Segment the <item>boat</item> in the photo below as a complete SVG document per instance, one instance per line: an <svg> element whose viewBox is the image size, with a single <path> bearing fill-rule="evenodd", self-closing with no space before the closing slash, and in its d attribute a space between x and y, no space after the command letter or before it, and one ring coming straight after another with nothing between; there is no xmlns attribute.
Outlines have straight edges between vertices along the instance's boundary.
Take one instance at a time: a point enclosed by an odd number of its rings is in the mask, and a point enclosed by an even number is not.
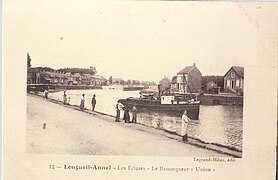
<svg viewBox="0 0 278 180"><path fill-rule="evenodd" d="M156 96L157 92L149 90L143 90L141 91L140 92L140 98L129 97L129 98L124 99L120 99L119 102L130 109L135 105L139 112L147 112L151 111L158 112L168 113L175 116L181 117L184 111L187 111L187 114L190 119L194 119L195 120L199 119L199 113L200 101L197 101L193 96L175 95L176 94ZM190 97L191 98L186 98L186 97Z"/></svg>

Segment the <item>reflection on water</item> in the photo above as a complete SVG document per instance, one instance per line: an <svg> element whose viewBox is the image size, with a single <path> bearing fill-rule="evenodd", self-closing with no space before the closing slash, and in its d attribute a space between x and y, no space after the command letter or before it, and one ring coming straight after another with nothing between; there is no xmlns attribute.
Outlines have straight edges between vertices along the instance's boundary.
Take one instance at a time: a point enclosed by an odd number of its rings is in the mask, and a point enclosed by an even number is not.
<svg viewBox="0 0 278 180"><path fill-rule="evenodd" d="M243 117L243 110L242 106L216 105L213 106L201 105L200 108L199 120L192 120L188 127L188 135L206 142L215 143L225 145L236 148L242 151L242 139ZM115 115L115 105L118 99L130 97L139 97L139 91L106 90L68 90L67 93L71 100L71 104L79 105L81 97L81 94L85 93L85 107L91 110L91 99L94 93L96 95L97 102L96 107L96 111L98 111L113 115ZM145 124L143 125L154 127L159 129L163 129L180 134L181 121L181 117L175 117L172 113L171 115L163 113L151 112L139 112L138 115L138 123ZM53 98L62 100L62 92L58 92L50 94L50 97ZM121 117L123 114L121 112Z"/></svg>

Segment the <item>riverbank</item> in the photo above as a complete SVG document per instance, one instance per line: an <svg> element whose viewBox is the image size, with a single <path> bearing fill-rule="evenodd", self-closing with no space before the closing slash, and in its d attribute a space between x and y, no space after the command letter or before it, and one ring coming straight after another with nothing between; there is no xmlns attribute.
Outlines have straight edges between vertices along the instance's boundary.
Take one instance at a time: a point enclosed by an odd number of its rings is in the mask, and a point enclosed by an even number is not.
<svg viewBox="0 0 278 180"><path fill-rule="evenodd" d="M181 138L178 134L172 133L165 131L145 126L141 124L136 124L114 123L114 116L108 115L104 113L98 112L93 112L89 110L85 110L81 113L78 106L66 105L62 105L62 103L56 100L50 99L49 101L46 101L43 98L31 95L28 95L28 105L30 97L38 100L44 102L48 103L48 107L50 101L56 104L60 104L59 106L64 109L65 108L67 112L66 113L70 115L76 112L89 115L89 119L93 117L103 121L103 120L109 122L109 123L117 126L124 127L123 131L116 134L117 139L121 139L121 141L125 141L125 136L123 139L120 134L125 134L126 129L134 131L134 132L129 135L132 137L136 137L138 136L133 134L133 133L137 134L138 131L143 132L148 134L146 137L148 140L147 136L151 136L149 137L155 136L163 139L162 141L168 142L178 143L178 146L188 146L196 148L194 151L201 149L209 152L209 156L212 152L218 154L217 156L225 154L235 157L241 157L243 153L231 149L214 144L206 143L194 138L189 138L188 144L182 143ZM177 153L171 154L174 153L170 151L168 155L183 155L188 156L181 151ZM45 109L51 113L52 109ZM192 152L187 152L187 150L183 150L188 153L192 155ZM115 127L111 128L112 133ZM76 110L76 111L69 110L71 109ZM46 119L45 116L41 118ZM82 124L80 128L84 127ZM77 119L81 118L76 116ZM160 147L159 143L157 147ZM167 143L165 146L169 146ZM100 136L102 134L97 134ZM32 114L32 111L29 112ZM158 150L153 150L156 151Z"/></svg>

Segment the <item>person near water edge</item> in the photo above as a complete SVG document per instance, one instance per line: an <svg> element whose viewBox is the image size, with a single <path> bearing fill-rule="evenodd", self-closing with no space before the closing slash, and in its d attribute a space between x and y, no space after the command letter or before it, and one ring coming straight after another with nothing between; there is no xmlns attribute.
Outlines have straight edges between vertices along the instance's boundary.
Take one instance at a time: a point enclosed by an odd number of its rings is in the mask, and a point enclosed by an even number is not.
<svg viewBox="0 0 278 180"><path fill-rule="evenodd" d="M80 109L83 110L85 105L85 94L82 94L80 105Z"/></svg>
<svg viewBox="0 0 278 180"><path fill-rule="evenodd" d="M66 91L64 91L63 98L63 104L67 104L67 96Z"/></svg>
<svg viewBox="0 0 278 180"><path fill-rule="evenodd" d="M137 123L137 109L135 105L134 105L132 109L132 123Z"/></svg>
<svg viewBox="0 0 278 180"><path fill-rule="evenodd" d="M48 99L48 94L49 92L47 87L44 92L45 99Z"/></svg>
<svg viewBox="0 0 278 180"><path fill-rule="evenodd" d="M187 142L188 141L188 137L187 133L188 125L190 121L190 117L189 119L187 115L187 110L186 112L185 110L182 116L181 131L182 140L183 142Z"/></svg>
<svg viewBox="0 0 278 180"><path fill-rule="evenodd" d="M120 122L120 111L122 107L121 103L118 101L117 100L116 109L116 122Z"/></svg>
<svg viewBox="0 0 278 180"><path fill-rule="evenodd" d="M92 106L92 111L95 111L96 99L95 97L97 96L94 94L91 102Z"/></svg>
<svg viewBox="0 0 278 180"><path fill-rule="evenodd" d="M126 105L124 108L124 114L123 118L125 122L126 123L130 123L130 120L129 109Z"/></svg>

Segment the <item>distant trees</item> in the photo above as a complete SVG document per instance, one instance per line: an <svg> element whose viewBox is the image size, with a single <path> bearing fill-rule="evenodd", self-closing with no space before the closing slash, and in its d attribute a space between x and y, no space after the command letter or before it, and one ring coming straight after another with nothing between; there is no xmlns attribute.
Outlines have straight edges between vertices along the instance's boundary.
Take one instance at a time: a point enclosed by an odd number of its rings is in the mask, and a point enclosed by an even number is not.
<svg viewBox="0 0 278 180"><path fill-rule="evenodd" d="M35 67L35 69L37 69L49 72L54 72L55 70L49 67Z"/></svg>
<svg viewBox="0 0 278 180"><path fill-rule="evenodd" d="M112 76L110 76L108 81L109 81L111 85L113 81L112 79Z"/></svg>
<svg viewBox="0 0 278 180"><path fill-rule="evenodd" d="M202 85L205 86L206 86L207 83L211 81L215 82L216 83L218 87L224 87L224 76L216 76L212 75L214 76L202 76Z"/></svg>
<svg viewBox="0 0 278 180"><path fill-rule="evenodd" d="M122 78L120 81L120 85L121 83L122 85L126 83L125 82Z"/></svg>
<svg viewBox="0 0 278 180"><path fill-rule="evenodd" d="M91 66L90 68L62 68L58 69L58 71L62 71L68 73L66 72L70 72L72 74L79 73L80 75L87 74L95 75L97 73L96 68Z"/></svg>

